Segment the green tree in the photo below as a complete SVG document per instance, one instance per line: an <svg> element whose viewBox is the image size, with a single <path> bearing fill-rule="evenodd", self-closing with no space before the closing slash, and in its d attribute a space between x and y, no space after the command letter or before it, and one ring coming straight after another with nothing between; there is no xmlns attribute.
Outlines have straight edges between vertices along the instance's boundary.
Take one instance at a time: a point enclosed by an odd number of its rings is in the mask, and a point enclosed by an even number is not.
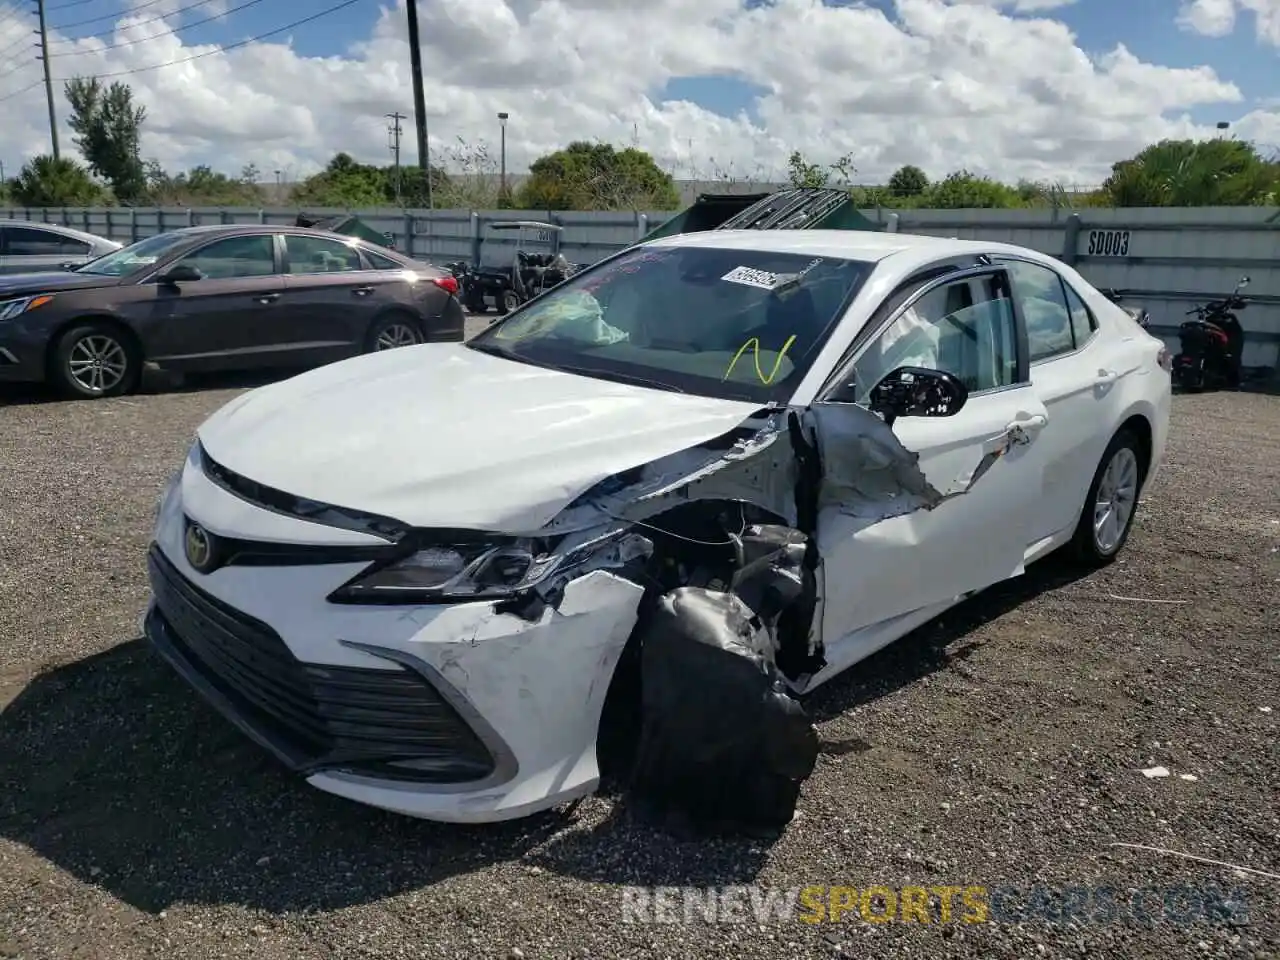
<svg viewBox="0 0 1280 960"><path fill-rule="evenodd" d="M56 160L51 155L36 156L26 163L10 186L14 201L26 207L89 206L102 202L102 187L93 180L85 168L71 159L63 157Z"/></svg>
<svg viewBox="0 0 1280 960"><path fill-rule="evenodd" d="M130 86L116 81L106 88L98 79L77 77L67 82L64 88L71 110L69 124L76 135L74 142L88 163L91 170L110 184L116 199L122 203L134 203L144 198L147 187L146 168L140 156L140 131L146 115L144 107L134 106Z"/></svg>
<svg viewBox="0 0 1280 960"><path fill-rule="evenodd" d="M788 160L788 184L794 188L826 188L836 186L848 187L855 171L852 161L852 155L846 154L830 164L825 165L808 161L799 151L793 151Z"/></svg>
<svg viewBox="0 0 1280 960"><path fill-rule="evenodd" d="M403 166L399 172L400 180L400 192L399 201L405 208L425 208L428 202L427 179L418 165ZM446 172L434 164L429 166L431 179L431 200L435 207L440 208L449 195L451 186L450 178ZM396 202L395 184L396 172L394 166L385 169L389 195L386 199L390 202Z"/></svg>
<svg viewBox="0 0 1280 960"><path fill-rule="evenodd" d="M939 209L1007 208L1024 206L1016 188L990 178L976 175L966 170L960 170L950 174L942 180L930 186L920 198L920 207Z"/></svg>
<svg viewBox="0 0 1280 960"><path fill-rule="evenodd" d="M235 179L204 165L199 165L186 172L170 176L153 160L146 164L149 200L161 206L176 205L185 206L256 206L264 202L255 169L247 168Z"/></svg>
<svg viewBox="0 0 1280 960"><path fill-rule="evenodd" d="M1165 140L1149 146L1133 157L1114 164L1111 175L1104 183L1101 192L1112 205L1130 207L1172 206L1229 206L1274 204L1280 187L1280 164L1261 156L1254 145L1241 140L1220 138L1203 141L1183 140Z"/></svg>
<svg viewBox="0 0 1280 960"><path fill-rule="evenodd" d="M560 150L540 158L530 165L530 174L518 194L517 202L520 207L539 210L615 210L676 209L679 205L679 194L670 175L659 168L650 154L633 147L617 150L610 144L577 141Z"/></svg>
<svg viewBox="0 0 1280 960"><path fill-rule="evenodd" d="M923 195L930 185L930 181L925 173L920 167L912 165L904 165L892 174L888 182L888 189L891 195L896 198L911 198Z"/></svg>

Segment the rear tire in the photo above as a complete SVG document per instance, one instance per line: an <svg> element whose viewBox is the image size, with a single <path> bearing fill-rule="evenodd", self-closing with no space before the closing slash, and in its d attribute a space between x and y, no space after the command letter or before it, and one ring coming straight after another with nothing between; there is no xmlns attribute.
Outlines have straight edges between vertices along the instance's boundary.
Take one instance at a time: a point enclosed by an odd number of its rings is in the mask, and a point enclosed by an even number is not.
<svg viewBox="0 0 1280 960"><path fill-rule="evenodd" d="M142 363L136 348L128 336L115 324L98 321L90 321L72 326L60 336L53 348L50 360L50 381L62 394L75 399L98 399L123 395L135 389L139 381Z"/></svg>
<svg viewBox="0 0 1280 960"><path fill-rule="evenodd" d="M500 312L505 315L517 309L521 304L521 299L518 293L512 289L504 290L500 299Z"/></svg>
<svg viewBox="0 0 1280 960"><path fill-rule="evenodd" d="M366 335L365 352L370 353L423 343L425 339L420 323L417 319L406 314L397 313L384 316L375 321Z"/></svg>
<svg viewBox="0 0 1280 960"><path fill-rule="evenodd" d="M1125 546L1137 512L1138 502L1147 470L1143 447L1135 433L1126 429L1118 432L1106 449L1096 470L1070 545L1070 551L1076 559L1087 566L1100 567L1111 563Z"/></svg>

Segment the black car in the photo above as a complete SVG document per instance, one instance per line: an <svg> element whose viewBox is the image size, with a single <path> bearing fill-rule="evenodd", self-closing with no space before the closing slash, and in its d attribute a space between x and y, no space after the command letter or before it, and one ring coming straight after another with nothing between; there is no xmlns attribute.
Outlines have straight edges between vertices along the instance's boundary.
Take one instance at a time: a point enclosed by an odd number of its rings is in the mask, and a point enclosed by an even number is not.
<svg viewBox="0 0 1280 960"><path fill-rule="evenodd" d="M92 398L125 394L137 385L144 362L178 372L207 372L323 364L361 353L431 341L462 341L465 315L457 298L458 282L449 272L351 237L298 227L254 225L223 225L187 228L153 236L66 271L0 277L0 382L50 382L71 396Z"/></svg>

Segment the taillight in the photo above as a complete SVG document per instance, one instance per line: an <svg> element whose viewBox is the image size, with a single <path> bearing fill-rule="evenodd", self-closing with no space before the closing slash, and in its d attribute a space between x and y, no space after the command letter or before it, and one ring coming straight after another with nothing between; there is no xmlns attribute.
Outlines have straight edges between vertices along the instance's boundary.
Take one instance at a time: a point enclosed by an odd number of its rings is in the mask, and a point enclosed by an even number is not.
<svg viewBox="0 0 1280 960"><path fill-rule="evenodd" d="M1159 351L1157 359L1160 367L1168 372L1172 372L1172 352L1166 347L1162 346Z"/></svg>
<svg viewBox="0 0 1280 960"><path fill-rule="evenodd" d="M452 276L431 278L433 283L451 295L456 296L458 292L459 288L458 280Z"/></svg>

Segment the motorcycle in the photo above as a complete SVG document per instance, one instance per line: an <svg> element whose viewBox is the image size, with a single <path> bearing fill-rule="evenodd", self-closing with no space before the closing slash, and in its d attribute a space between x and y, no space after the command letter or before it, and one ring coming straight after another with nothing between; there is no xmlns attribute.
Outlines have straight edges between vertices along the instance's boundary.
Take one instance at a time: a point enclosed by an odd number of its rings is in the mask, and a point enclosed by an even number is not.
<svg viewBox="0 0 1280 960"><path fill-rule="evenodd" d="M471 266L465 261L454 261L443 264L444 268L450 271L459 284L459 299L465 308L472 313L484 313L487 309L483 287Z"/></svg>
<svg viewBox="0 0 1280 960"><path fill-rule="evenodd" d="M1238 388L1241 380L1241 361L1244 333L1235 313L1245 308L1247 301L1238 292L1251 282L1245 275L1226 298L1209 302L1187 311L1188 316L1194 315L1195 319L1182 322L1179 328L1180 350L1173 360L1173 377L1176 384L1187 390L1197 391L1218 386Z"/></svg>

